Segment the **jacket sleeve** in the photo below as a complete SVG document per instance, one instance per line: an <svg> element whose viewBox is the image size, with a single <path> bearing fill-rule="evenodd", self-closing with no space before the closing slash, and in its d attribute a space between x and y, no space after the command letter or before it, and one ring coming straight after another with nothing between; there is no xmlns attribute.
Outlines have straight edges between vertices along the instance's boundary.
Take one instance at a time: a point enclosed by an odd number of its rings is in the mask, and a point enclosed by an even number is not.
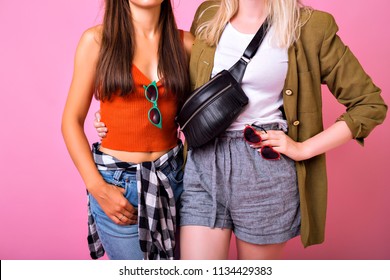
<svg viewBox="0 0 390 280"><path fill-rule="evenodd" d="M328 21L319 55L321 67L321 82L327 85L329 89L339 102L346 107L346 112L337 119L342 120L346 122L356 140L363 145L364 140L375 127L383 122L385 118L387 110L387 106L381 96L381 90L373 83L349 48L345 45L337 35L338 27L333 17L328 14Z"/></svg>

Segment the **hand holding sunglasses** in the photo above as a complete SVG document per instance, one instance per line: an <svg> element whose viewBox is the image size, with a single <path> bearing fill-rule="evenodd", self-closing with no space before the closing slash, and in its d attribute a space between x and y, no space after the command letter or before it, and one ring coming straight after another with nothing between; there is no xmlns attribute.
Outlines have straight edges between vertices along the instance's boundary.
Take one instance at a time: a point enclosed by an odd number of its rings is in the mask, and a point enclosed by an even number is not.
<svg viewBox="0 0 390 280"><path fill-rule="evenodd" d="M255 127L267 133L267 132L264 128L255 126L253 125L246 125L243 133L244 135L244 139L248 142L252 144L258 144L262 142L262 140L261 136L258 131L253 127ZM280 159L280 153L274 150L271 146L267 145L261 146L260 153L264 159L271 160L276 160Z"/></svg>

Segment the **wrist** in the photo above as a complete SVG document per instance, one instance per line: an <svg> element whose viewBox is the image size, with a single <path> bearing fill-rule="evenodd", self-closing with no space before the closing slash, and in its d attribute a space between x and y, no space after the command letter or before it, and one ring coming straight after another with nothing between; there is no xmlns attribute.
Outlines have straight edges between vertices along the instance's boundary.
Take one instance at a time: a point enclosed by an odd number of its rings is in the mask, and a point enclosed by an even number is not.
<svg viewBox="0 0 390 280"><path fill-rule="evenodd" d="M104 192L107 186L107 183L103 180L99 180L97 181L91 182L86 184L87 191L93 196L96 197L100 194Z"/></svg>
<svg viewBox="0 0 390 280"><path fill-rule="evenodd" d="M305 142L300 143L301 149L300 147L300 152L302 159L302 160L306 160L311 158L315 156L314 152L310 144L311 143L307 141L303 141Z"/></svg>

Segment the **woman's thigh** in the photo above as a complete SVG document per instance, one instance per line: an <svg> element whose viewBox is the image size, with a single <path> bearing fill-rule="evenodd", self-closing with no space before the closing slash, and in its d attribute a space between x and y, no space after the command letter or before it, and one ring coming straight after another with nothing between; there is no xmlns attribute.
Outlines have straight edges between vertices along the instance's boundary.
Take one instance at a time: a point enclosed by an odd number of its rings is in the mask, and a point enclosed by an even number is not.
<svg viewBox="0 0 390 280"><path fill-rule="evenodd" d="M231 235L232 232L231 229L211 228L204 226L193 226L190 225L186 226L182 226L180 230L180 254L182 260L212 260L227 259L229 251Z"/></svg>
<svg viewBox="0 0 390 280"><path fill-rule="evenodd" d="M286 242L275 244L269 244L261 245L249 243L241 240L237 238L236 241L237 252L237 256L239 260L277 260L282 258L283 249L284 249Z"/></svg>

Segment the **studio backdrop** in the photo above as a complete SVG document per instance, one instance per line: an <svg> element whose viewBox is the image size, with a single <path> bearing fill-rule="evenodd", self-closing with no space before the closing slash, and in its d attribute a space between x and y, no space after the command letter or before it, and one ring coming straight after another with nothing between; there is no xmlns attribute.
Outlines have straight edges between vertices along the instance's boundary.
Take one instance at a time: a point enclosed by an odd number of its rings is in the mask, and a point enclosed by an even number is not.
<svg viewBox="0 0 390 280"><path fill-rule="evenodd" d="M0 155L0 259L77 259L89 259L87 244L87 224L86 191L82 181L67 152L61 134L61 117L72 76L74 54L79 38L85 29L100 23L103 11L103 0L49 0L23 1L0 0ZM289 243L284 257L288 259L390 259L390 181L390 130L389 119L384 124L376 129L366 141L364 149L354 141L327 153L327 170L329 178L329 200L327 213L326 238L323 244L303 249L298 237ZM356 55L365 69L382 90L384 99L390 104L389 92L390 46L389 17L390 3L386 0L352 0L336 1L304 0L305 5L332 13L340 28L339 34ZM188 31L197 6L203 1L174 0L174 7L179 27ZM325 127L331 125L344 110L324 87L323 98ZM99 141L93 127L93 114L98 108L98 103L94 101L85 124L90 143ZM236 258L235 245L232 241L230 258Z"/></svg>

